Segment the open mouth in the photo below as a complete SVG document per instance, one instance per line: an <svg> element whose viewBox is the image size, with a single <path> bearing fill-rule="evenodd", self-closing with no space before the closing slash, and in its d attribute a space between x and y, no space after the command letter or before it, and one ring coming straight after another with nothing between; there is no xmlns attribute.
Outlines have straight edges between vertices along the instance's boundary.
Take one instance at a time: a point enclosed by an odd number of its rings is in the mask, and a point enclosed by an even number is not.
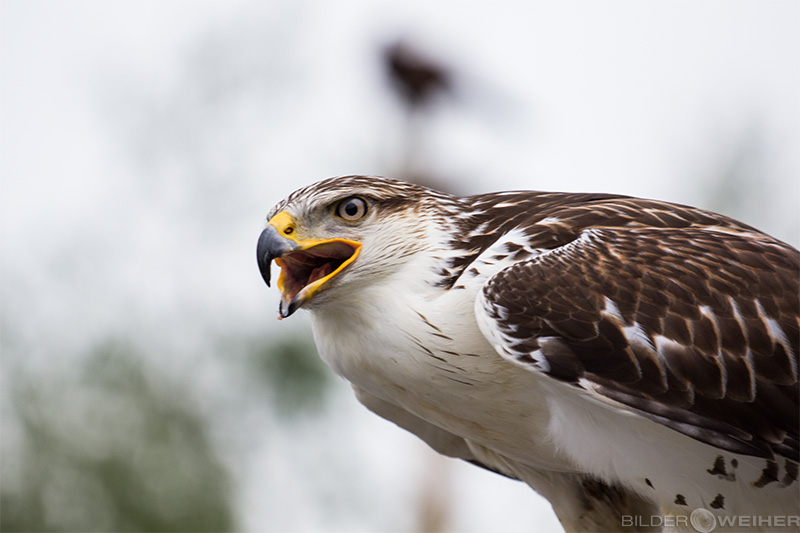
<svg viewBox="0 0 800 533"><path fill-rule="evenodd" d="M282 293L282 299L289 305L290 313L311 297L316 290L355 260L360 249L360 244L355 242L336 239L316 244L304 249L294 251L286 254L276 260L276 264L281 268L281 274L278 281L278 286Z"/></svg>

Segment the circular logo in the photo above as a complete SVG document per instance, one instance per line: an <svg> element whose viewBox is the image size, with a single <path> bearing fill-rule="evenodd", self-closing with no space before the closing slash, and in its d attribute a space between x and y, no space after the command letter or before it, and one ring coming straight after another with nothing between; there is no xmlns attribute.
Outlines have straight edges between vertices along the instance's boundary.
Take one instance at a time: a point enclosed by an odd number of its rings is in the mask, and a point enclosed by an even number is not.
<svg viewBox="0 0 800 533"><path fill-rule="evenodd" d="M701 533L708 533L714 530L717 525L715 515L709 510L702 508L697 508L690 514L690 522L694 529Z"/></svg>

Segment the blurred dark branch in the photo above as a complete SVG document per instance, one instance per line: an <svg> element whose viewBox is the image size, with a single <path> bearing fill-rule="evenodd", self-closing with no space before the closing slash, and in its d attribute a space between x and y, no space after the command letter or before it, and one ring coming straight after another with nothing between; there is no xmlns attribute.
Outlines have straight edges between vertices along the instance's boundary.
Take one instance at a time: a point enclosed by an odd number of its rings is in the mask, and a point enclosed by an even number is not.
<svg viewBox="0 0 800 533"><path fill-rule="evenodd" d="M454 96L454 83L452 70L445 66L443 62L433 59L418 49L401 40L387 46L382 50L382 60L383 70L394 95L402 106L404 115L404 125L402 133L402 146L400 150L400 170L392 176L446 192L455 192L452 184L424 168L423 154L424 136L428 120L437 105Z"/></svg>
<svg viewBox="0 0 800 533"><path fill-rule="evenodd" d="M403 41L399 41L386 47L384 51L384 64L387 76L398 96L411 113L433 104L437 97L453 95L453 82L450 70L441 63L426 56Z"/></svg>

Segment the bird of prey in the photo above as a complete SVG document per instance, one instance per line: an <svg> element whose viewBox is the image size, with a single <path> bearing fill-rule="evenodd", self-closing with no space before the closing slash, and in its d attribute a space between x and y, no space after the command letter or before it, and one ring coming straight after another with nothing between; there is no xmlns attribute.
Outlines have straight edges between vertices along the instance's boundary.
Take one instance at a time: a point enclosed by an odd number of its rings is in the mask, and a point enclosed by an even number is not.
<svg viewBox="0 0 800 533"><path fill-rule="evenodd" d="M309 310L318 353L333 370L351 382L357 398L369 409L418 436L443 455L460 458L524 482L548 499L566 531L608 531L651 529L740 530L753 524L764 529L800 529L798 478L798 375L800 251L732 218L688 206L616 195L517 191L457 197L404 182L374 177L351 176L325 180L294 192L271 211L257 245L258 265L268 286L272 260L281 268L279 313L284 319L301 308Z"/></svg>

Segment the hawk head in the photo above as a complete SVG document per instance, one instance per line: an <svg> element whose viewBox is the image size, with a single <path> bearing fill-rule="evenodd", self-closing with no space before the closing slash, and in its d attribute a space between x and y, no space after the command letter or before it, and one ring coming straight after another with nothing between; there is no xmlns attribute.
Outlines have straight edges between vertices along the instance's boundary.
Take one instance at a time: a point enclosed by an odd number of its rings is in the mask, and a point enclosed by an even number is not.
<svg viewBox="0 0 800 533"><path fill-rule="evenodd" d="M257 257L262 277L269 286L272 260L282 269L277 284L282 294L279 309L281 317L287 317L301 307L313 308L333 299L343 291L351 291L361 283L367 283L398 271L423 250L429 249L439 241L434 220L447 218L437 214L450 197L415 185L390 179L353 176L326 180L296 191L272 209L257 245Z"/></svg>

